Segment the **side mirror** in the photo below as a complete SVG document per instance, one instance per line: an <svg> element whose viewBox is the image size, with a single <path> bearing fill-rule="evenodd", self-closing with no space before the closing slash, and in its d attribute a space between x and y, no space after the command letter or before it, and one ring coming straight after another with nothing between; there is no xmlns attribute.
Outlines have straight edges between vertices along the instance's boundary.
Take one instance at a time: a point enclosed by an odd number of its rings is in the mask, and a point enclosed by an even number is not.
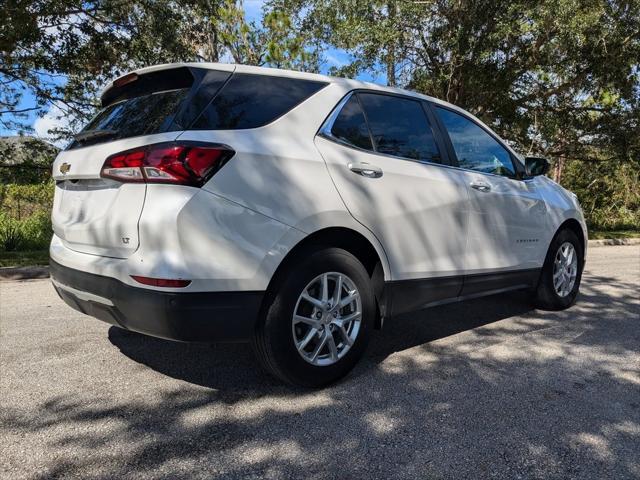
<svg viewBox="0 0 640 480"><path fill-rule="evenodd" d="M546 174L550 168L550 164L545 158L537 157L525 157L525 166L526 174L532 177Z"/></svg>

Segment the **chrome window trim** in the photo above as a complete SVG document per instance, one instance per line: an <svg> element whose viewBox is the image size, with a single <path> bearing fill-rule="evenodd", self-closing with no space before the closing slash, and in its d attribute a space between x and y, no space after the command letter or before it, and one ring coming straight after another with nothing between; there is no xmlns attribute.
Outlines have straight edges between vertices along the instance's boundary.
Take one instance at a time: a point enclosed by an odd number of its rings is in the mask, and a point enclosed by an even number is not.
<svg viewBox="0 0 640 480"><path fill-rule="evenodd" d="M317 135L339 145L364 153L405 161L427 165L447 168L459 171L467 172L520 182L532 182L533 178L519 178L479 171L448 164L407 158L365 149L356 146L334 136L331 132L333 126L343 107L350 99L354 95L360 91L369 92L368 90L356 89L348 92L338 103L324 122L318 131ZM511 150L499 137L497 138L492 132L488 131L467 115L462 114L456 110L449 108L449 110L459 114L479 127L491 137L513 157L515 154ZM420 101L420 99L395 94L391 95L410 99L416 101ZM384 92L370 91L373 93L385 94Z"/></svg>
<svg viewBox="0 0 640 480"><path fill-rule="evenodd" d="M499 178L512 181L530 183L535 180L532 178L526 178L520 179L511 177L473 170L451 165L441 163L431 162L424 160L419 160L396 156L373 151L374 150L366 150L343 141L329 134L329 135L319 131L318 136L341 146L372 155L386 157L408 162L416 163L430 166L441 167L458 171L467 172Z"/></svg>
<svg viewBox="0 0 640 480"><path fill-rule="evenodd" d="M488 172L484 172L476 170L450 165L443 165L456 170L483 175L494 177L521 182L530 182L534 179L529 177L523 178L518 178L510 176L495 174Z"/></svg>
<svg viewBox="0 0 640 480"><path fill-rule="evenodd" d="M318 131L317 135L340 145L362 152L374 155L428 165L451 167L443 163L433 162L425 160L420 160L397 156L376 151L364 149L336 137L332 133L332 129L335 122L345 104L349 101L352 96L359 92L370 92L367 90L358 89L349 91L334 108L330 115L327 118ZM421 100L410 97L405 97L401 95L386 95L389 96L396 96L419 102ZM385 95L384 91L381 93L372 90L371 92L377 94ZM429 120L425 111L425 117Z"/></svg>

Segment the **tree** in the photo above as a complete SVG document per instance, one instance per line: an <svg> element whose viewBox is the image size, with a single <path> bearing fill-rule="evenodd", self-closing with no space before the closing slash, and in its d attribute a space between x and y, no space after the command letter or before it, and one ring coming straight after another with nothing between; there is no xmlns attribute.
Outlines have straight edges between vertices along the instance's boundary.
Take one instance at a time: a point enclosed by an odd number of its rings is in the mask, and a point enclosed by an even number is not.
<svg viewBox="0 0 640 480"><path fill-rule="evenodd" d="M364 71L385 71L389 85L397 84L449 101L473 112L515 143L523 152L547 155L559 163L566 158L594 161L604 158L640 161L640 142L638 132L640 105L640 3L636 0L545 0L538 2L496 0L492 1L428 0L418 2L345 0L272 0L269 8L286 11L294 19L297 27L328 45L343 49L352 54L354 61L333 73L354 76Z"/></svg>
<svg viewBox="0 0 640 480"><path fill-rule="evenodd" d="M70 120L70 126L52 132L66 138L94 113L98 105L97 94L107 81L127 71L149 65L182 61L232 61L256 65L271 64L283 67L313 69L313 57L302 48L302 41L291 31L288 17L275 13L266 16L262 25L249 24L245 21L242 3L234 0L140 0L133 2L118 0L81 1L77 0L7 0L0 5L0 13L4 20L0 27L0 125L8 130L29 130L30 115L34 112L41 115L55 106L60 116Z"/></svg>
<svg viewBox="0 0 640 480"><path fill-rule="evenodd" d="M640 3L636 0L543 0L538 2L497 0L425 0L418 2L391 0L270 0L269 9L287 12L301 33L329 47L344 49L354 59L331 73L352 77L364 72L385 73L388 85L398 85L454 103L474 113L507 139L522 153L546 156L553 161L555 179L576 188L589 206L587 214L592 224L599 226L640 225L638 198L640 162ZM607 196L588 190L596 187Z"/></svg>
<svg viewBox="0 0 640 480"><path fill-rule="evenodd" d="M389 85L403 83L400 77L406 60L403 55L411 38L403 23L422 7L415 3L396 0L374 1L348 0L271 0L268 4L270 12L283 12L293 19L294 27L302 36L318 46L323 44L347 51L354 59L352 63L339 67L332 68L331 73L340 76L355 77L363 71L381 72L385 74Z"/></svg>
<svg viewBox="0 0 640 480"><path fill-rule="evenodd" d="M0 8L4 20L0 28L0 82L3 87L0 96L0 122L5 129L29 129L25 123L28 112L43 112L55 105L67 118L83 120L95 109L95 92L110 78L126 70L143 65L184 59L191 55L189 48L181 42L182 33L180 12L171 2L148 0L133 3L116 0L85 2L74 0L6 0ZM30 98L35 99L30 103L22 105Z"/></svg>
<svg viewBox="0 0 640 480"><path fill-rule="evenodd" d="M0 184L36 184L48 182L51 177L51 166L53 161L59 150L52 145L40 139L24 136L14 136L12 137L0 137Z"/></svg>
<svg viewBox="0 0 640 480"><path fill-rule="evenodd" d="M218 36L221 43L235 63L260 66L266 65L279 68L313 71L318 71L317 56L316 52L306 47L306 39L294 30L290 17L281 11L271 11L264 14L261 25L257 25L253 22L248 23L245 18L242 2L228 1L226 7L217 11L220 28Z"/></svg>

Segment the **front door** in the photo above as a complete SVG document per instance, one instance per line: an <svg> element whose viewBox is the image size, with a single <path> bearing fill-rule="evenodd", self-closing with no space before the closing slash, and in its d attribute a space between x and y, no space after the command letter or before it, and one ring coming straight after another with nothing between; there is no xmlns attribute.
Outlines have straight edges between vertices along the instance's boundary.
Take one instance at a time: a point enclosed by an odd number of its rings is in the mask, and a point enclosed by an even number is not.
<svg viewBox="0 0 640 480"><path fill-rule="evenodd" d="M547 207L534 179L523 180L519 177L515 158L496 138L470 118L452 110L438 106L434 110L448 134L460 168L456 172L467 188L469 199L469 216L467 244L464 266L467 276L463 295L469 294L488 289L493 281L496 287L515 287L514 282L527 281L526 271L530 271L533 276L542 265L549 242Z"/></svg>

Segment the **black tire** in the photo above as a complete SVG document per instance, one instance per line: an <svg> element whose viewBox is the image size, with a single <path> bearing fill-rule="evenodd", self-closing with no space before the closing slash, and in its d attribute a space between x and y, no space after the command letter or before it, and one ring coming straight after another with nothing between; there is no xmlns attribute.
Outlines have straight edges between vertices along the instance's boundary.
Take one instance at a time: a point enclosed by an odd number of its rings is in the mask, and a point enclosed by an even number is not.
<svg viewBox="0 0 640 480"><path fill-rule="evenodd" d="M337 248L316 247L301 253L276 280L267 295L252 343L257 356L263 367L274 376L286 382L296 385L315 388L325 386L345 376L355 365L364 353L368 343L376 312L374 296L369 275L359 260L347 251ZM314 365L302 358L295 345L292 329L292 320L297 301L306 286L316 278L326 272L337 272L348 276L355 284L360 296L362 313L359 330L353 344L337 362L331 365L321 366Z"/></svg>
<svg viewBox="0 0 640 480"><path fill-rule="evenodd" d="M541 273L537 288L536 289L534 302L536 307L545 310L562 310L570 307L575 303L579 290L584 264L584 248L577 236L571 229L564 229L559 231L551 242ZM553 280L554 266L554 262L559 249L566 241L572 244L577 255L577 272L575 282L570 292L565 296L560 296L556 291Z"/></svg>

